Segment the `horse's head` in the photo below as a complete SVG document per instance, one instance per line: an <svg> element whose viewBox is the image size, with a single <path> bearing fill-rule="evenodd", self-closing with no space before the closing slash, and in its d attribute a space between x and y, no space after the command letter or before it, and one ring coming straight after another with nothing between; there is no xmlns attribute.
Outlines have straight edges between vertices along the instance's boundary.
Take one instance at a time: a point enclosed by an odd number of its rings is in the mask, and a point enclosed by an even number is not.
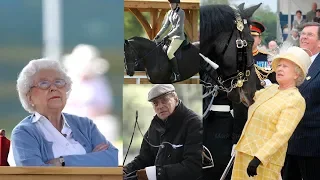
<svg viewBox="0 0 320 180"><path fill-rule="evenodd" d="M228 92L228 98L235 102L241 102L247 105L252 104L254 94L256 90L256 81L252 51L252 45L254 40L250 32L250 18L255 11L261 4L244 9L244 3L239 5L238 9L234 9L226 5L214 5L202 6L200 10L200 52L218 65L219 67L214 75L217 83L224 91Z"/></svg>
<svg viewBox="0 0 320 180"><path fill-rule="evenodd" d="M135 60L134 56L135 57L134 53L135 53L133 48L132 48L130 43L129 40L125 40L124 45L124 62L126 73L127 75L132 76L133 76L135 72L135 68L136 64Z"/></svg>
<svg viewBox="0 0 320 180"><path fill-rule="evenodd" d="M144 71L145 69L145 57L148 52L155 47L155 43L152 41L143 37L140 37L136 36L124 41L124 63L127 75L132 76L134 75L135 71Z"/></svg>

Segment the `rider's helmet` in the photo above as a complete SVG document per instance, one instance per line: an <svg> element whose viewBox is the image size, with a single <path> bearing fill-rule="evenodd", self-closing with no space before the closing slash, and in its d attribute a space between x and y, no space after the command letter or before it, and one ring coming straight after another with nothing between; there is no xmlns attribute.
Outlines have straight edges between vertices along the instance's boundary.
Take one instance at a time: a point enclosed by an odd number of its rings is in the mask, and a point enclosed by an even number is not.
<svg viewBox="0 0 320 180"><path fill-rule="evenodd" d="M180 3L180 0L168 0L170 4L171 3Z"/></svg>

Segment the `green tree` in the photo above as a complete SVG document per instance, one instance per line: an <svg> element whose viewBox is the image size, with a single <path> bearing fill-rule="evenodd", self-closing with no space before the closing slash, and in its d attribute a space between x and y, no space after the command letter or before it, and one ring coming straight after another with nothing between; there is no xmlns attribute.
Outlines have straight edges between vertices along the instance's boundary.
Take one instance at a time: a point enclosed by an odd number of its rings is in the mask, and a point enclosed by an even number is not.
<svg viewBox="0 0 320 180"><path fill-rule="evenodd" d="M272 12L269 6L261 6L254 14L253 18L252 19L256 20L262 23L266 28L266 29L262 36L262 44L263 44L267 45L269 41L274 40L276 40L277 17L276 13Z"/></svg>
<svg viewBox="0 0 320 180"><path fill-rule="evenodd" d="M215 4L229 4L229 0L200 0L200 4L202 5Z"/></svg>
<svg viewBox="0 0 320 180"><path fill-rule="evenodd" d="M145 33L142 26L140 24L136 17L130 12L125 12L124 15L124 38L128 39L134 36L144 36L145 34Z"/></svg>

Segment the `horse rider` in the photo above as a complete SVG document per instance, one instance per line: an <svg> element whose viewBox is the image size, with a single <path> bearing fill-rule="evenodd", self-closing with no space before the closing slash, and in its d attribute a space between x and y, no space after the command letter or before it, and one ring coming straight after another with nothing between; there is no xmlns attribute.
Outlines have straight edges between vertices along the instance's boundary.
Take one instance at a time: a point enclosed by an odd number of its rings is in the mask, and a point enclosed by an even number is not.
<svg viewBox="0 0 320 180"><path fill-rule="evenodd" d="M158 44L161 40L161 36L163 41L165 41L171 38L171 42L169 47L167 51L167 55L169 59L170 63L172 67L172 75L170 78L172 82L175 82L180 80L180 76L178 66L177 59L174 55L174 54L183 42L185 39L184 30L184 26L185 12L179 7L180 3L180 0L168 0L170 4L170 8L171 8L169 11L162 27L155 37L154 41ZM166 34L165 34L171 23L172 27L170 31Z"/></svg>

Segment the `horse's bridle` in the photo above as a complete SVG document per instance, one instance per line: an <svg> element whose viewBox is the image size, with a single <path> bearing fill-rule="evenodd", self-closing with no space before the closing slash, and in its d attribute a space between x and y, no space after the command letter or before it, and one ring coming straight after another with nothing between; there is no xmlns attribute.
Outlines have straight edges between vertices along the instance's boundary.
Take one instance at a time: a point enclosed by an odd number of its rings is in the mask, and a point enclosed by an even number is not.
<svg viewBox="0 0 320 180"><path fill-rule="evenodd" d="M134 66L137 66L139 62L140 61L143 59L138 60L137 57L138 57L138 53L135 49L130 43L128 40L125 40L125 45L127 45L130 47L128 48L133 50L134 58L135 58L134 62L127 62L126 59L126 55L124 55L124 59L125 67L126 71L128 69L127 67L128 63L129 65L134 64ZM130 53L131 55L132 50ZM123 52L126 53L126 51Z"/></svg>
<svg viewBox="0 0 320 180"><path fill-rule="evenodd" d="M203 95L203 99L210 95L212 95L211 99L207 108L203 114L204 118L210 110L213 103L214 98L217 94L219 89L228 93L229 93L236 88L241 88L246 81L248 81L248 77L250 76L250 69L254 64L254 62L246 62L248 53L253 53L251 52L247 52L247 48L248 44L246 40L244 39L243 34L244 24L248 23L246 19L244 19L244 23L238 11L235 11L236 20L235 23L236 28L232 31L228 40L220 56L218 56L223 58L230 43L234 33L237 33L236 43L237 51L237 71L229 77L222 79L222 74L220 69L217 63L218 68L213 68L213 66L209 65L205 67L205 72L209 72L208 74L210 79L214 81L217 84L213 85L210 83L201 81L205 83L204 87L209 89ZM224 85L228 82L230 82L230 87ZM218 77L213 77L216 75Z"/></svg>
<svg viewBox="0 0 320 180"><path fill-rule="evenodd" d="M139 62L143 62L144 57L148 56L151 53L161 45L165 42L162 42L156 45L157 46L145 55L143 57L139 58L137 50L135 49L133 45L132 46L129 40L125 40L125 45L127 45L130 47L128 48L133 50L134 58L135 59L134 62L126 62L126 57L124 57L125 68L127 71L127 64L135 64L133 65L138 66Z"/></svg>
<svg viewBox="0 0 320 180"><path fill-rule="evenodd" d="M235 21L235 26L236 26L233 31L232 31L226 44L220 56L221 57L223 58L229 45L234 34L235 32L236 34L237 60L237 72L229 76L224 79L223 80L221 76L222 74L220 68L216 69L216 73L218 77L212 79L217 83L219 89L227 92L228 93L232 91L234 89L238 87L241 88L246 81L248 81L248 77L250 76L250 69L254 64L254 62L247 62L247 54L248 56L247 47L248 43L247 42L244 38L243 32L242 32L244 28L244 24L248 24L246 19L242 19L239 13L240 12L235 11L236 20ZM227 83L230 82L230 87L226 86L225 84ZM208 67L206 68L210 68L212 67Z"/></svg>

